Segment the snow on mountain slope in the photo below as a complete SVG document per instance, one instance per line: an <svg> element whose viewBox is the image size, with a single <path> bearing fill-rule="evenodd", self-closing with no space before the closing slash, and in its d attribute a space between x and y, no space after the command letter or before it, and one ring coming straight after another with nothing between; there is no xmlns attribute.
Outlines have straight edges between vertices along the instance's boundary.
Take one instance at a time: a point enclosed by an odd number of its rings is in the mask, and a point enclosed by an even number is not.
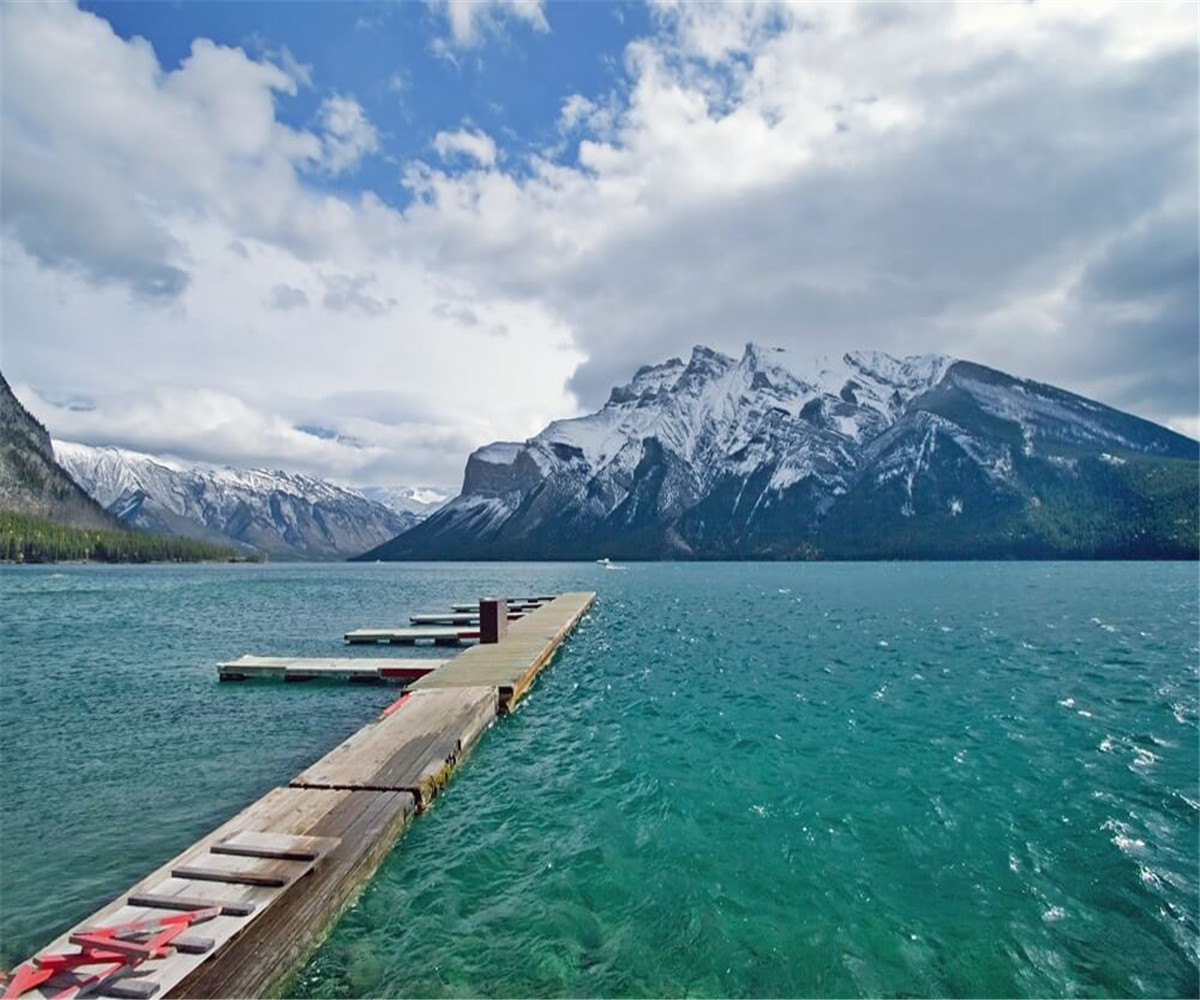
<svg viewBox="0 0 1200 1000"><path fill-rule="evenodd" d="M314 477L274 470L190 467L128 450L54 441L56 459L89 495L127 524L152 531L233 543L241 548L285 559L338 559L356 555L392 537L416 523L416 515L396 511L359 493Z"/></svg>
<svg viewBox="0 0 1200 1000"><path fill-rule="evenodd" d="M391 486L358 486L355 490L368 499L381 504L398 513L424 518L439 508L453 497L452 491L439 487L395 485Z"/></svg>
<svg viewBox="0 0 1200 1000"><path fill-rule="evenodd" d="M677 358L638 369L628 384L614 388L606 405L593 414L555 422L525 443L498 442L477 450L468 461L461 494L415 529L369 555L382 558L537 558L613 556L783 556L837 553L853 540L857 552L867 545L857 524L845 523L846 511L869 509L882 552L936 550L944 516L956 532L985 521L999 534L1043 530L1022 520L1041 503L1036 489L1059 495L1086 488L1067 476L1079 453L1122 452L1196 460L1197 444L1161 427L1063 391L939 354L897 358L873 351L810 359L751 344L738 359L698 345L686 363ZM898 549L885 540L899 533L907 540Z"/></svg>

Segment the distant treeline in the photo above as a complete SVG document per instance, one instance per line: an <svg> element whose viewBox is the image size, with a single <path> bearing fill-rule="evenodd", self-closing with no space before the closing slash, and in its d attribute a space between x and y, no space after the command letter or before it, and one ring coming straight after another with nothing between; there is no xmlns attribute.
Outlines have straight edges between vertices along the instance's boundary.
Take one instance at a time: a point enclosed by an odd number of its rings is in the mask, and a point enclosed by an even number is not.
<svg viewBox="0 0 1200 1000"><path fill-rule="evenodd" d="M113 563L232 561L258 561L258 557L249 557L231 548L191 539L158 535L134 530L99 530L81 529L60 525L46 519L7 511L0 511L0 561L22 563L43 563L84 560Z"/></svg>

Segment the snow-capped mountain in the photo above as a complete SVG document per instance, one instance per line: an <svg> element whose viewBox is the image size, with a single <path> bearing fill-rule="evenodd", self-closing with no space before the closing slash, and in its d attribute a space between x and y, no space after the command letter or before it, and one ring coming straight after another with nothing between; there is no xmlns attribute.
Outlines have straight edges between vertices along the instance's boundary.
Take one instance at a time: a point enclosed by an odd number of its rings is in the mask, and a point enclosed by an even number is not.
<svg viewBox="0 0 1200 1000"><path fill-rule="evenodd" d="M85 491L124 523L146 530L227 543L277 559L343 559L363 552L417 523L416 515L394 510L355 491L309 476L277 471L182 466L164 459L112 447L96 447L55 440L54 451L58 461Z"/></svg>
<svg viewBox="0 0 1200 1000"><path fill-rule="evenodd" d="M392 485L393 486L356 486L357 491L367 498L383 505L399 513L410 514L422 519L435 511L452 498L452 491L437 487Z"/></svg>
<svg viewBox="0 0 1200 1000"><path fill-rule="evenodd" d="M1063 390L938 354L901 358L868 351L805 362L781 350L748 345L740 359L698 346L689 358L641 368L596 414L556 422L525 443L498 442L476 450L467 463L461 495L409 532L367 554L367 558L804 558L1107 555L1197 556L1196 441Z"/></svg>

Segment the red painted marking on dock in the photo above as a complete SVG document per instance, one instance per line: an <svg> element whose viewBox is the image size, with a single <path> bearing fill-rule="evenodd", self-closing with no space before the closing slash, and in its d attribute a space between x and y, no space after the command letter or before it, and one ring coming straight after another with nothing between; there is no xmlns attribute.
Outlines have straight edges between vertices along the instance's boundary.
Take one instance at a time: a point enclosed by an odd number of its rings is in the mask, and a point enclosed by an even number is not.
<svg viewBox="0 0 1200 1000"><path fill-rule="evenodd" d="M406 692L383 710L380 717L384 718L389 716L401 707L411 696L411 692Z"/></svg>
<svg viewBox="0 0 1200 1000"><path fill-rule="evenodd" d="M436 669L436 666L432 665L427 667L423 666L399 667L383 667L379 668L379 675L384 678L411 679L421 678Z"/></svg>

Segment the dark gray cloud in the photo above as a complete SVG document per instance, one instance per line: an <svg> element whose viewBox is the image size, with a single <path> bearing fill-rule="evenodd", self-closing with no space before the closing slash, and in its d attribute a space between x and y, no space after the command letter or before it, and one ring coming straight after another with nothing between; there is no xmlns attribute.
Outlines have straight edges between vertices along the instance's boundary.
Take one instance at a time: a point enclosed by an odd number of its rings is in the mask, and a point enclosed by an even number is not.
<svg viewBox="0 0 1200 1000"><path fill-rule="evenodd" d="M365 316L374 317L382 316L398 304L395 298L378 298L367 291L375 282L375 276L371 274L357 274L355 275L331 275L323 278L326 290L323 299L323 307L338 312L358 312Z"/></svg>
<svg viewBox="0 0 1200 1000"><path fill-rule="evenodd" d="M748 339L789 345L819 353L867 346L906 354L937 350L1017 369L1015 373L1057 379L1085 391L1103 388L1103 373L1141 370L1140 387L1108 400L1165 419L1195 410L1198 348L1196 325L1196 56L1185 52L1080 86L1050 66L1010 60L972 71L991 85L961 114L936 126L879 143L867 160L811 166L780 182L684 212L613 240L566 272L553 291L556 304L571 320L589 357L570 383L585 405L597 404L639 364L679 354L700 342L734 351ZM1038 330L1009 330L1000 344L991 344L975 323L1082 266L1087 275L1062 317L1061 347L1051 359L1029 351L1034 370L1022 370L1021 339L1037 340ZM1102 300L1145 306L1137 321L1098 316ZM1090 255L1112 242L1113 250L1089 266ZM1146 390L1157 383L1165 390L1161 398Z"/></svg>
<svg viewBox="0 0 1200 1000"><path fill-rule="evenodd" d="M74 270L96 284L114 282L127 286L136 296L153 301L173 301L183 293L190 279L186 271L173 263L185 256L183 249L161 225L144 222L140 208L118 193L110 200L95 199L89 186L95 181L87 164L69 164L15 139L12 128L3 129L6 152L0 178L0 217L6 234L13 236L42 266Z"/></svg>
<svg viewBox="0 0 1200 1000"><path fill-rule="evenodd" d="M1068 362L1084 377L1111 384L1109 403L1139 412L1187 413L1193 411L1200 396L1200 370L1197 363L1197 345L1200 338L1200 245L1194 213L1180 211L1151 219L1116 241L1087 268L1072 292L1069 323L1073 329L1087 330L1087 338L1069 353Z"/></svg>
<svg viewBox="0 0 1200 1000"><path fill-rule="evenodd" d="M479 318L473 309L466 305L441 302L434 306L433 313L442 318L450 319L463 326L472 327L479 325Z"/></svg>
<svg viewBox="0 0 1200 1000"><path fill-rule="evenodd" d="M288 310L307 307L308 303L308 297L304 290L284 284L278 284L272 287L269 299L270 307L281 310Z"/></svg>

